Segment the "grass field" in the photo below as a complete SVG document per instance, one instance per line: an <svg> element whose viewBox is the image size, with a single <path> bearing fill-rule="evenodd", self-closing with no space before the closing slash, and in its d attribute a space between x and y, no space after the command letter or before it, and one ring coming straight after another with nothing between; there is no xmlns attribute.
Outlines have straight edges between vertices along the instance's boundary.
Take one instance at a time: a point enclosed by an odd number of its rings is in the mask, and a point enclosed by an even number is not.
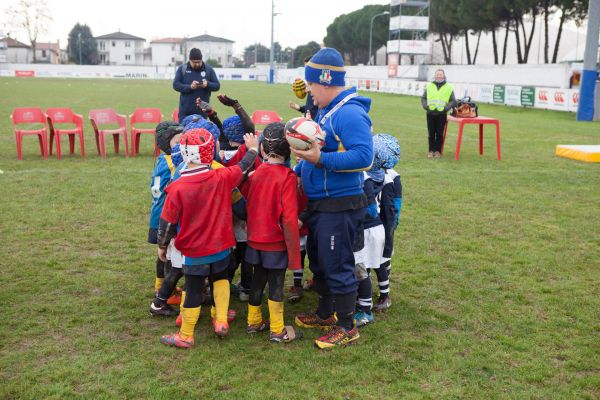
<svg viewBox="0 0 600 400"><path fill-rule="evenodd" d="M600 123L577 123L573 114L481 104L480 113L501 119L503 161L496 160L492 131L485 134L484 156L478 156L475 128L466 131L459 162L454 160L455 128L449 133L445 157L439 160L426 160L427 142L424 115L417 98L384 94L371 94L374 131L394 133L401 142L402 159L398 167L404 183L404 201L392 272L392 310L361 331L360 344L330 352L317 351L311 342L318 334L307 330L305 341L280 346L268 344L266 336L248 337L245 333L246 305L232 300L240 318L233 324L231 336L222 342L213 336L204 309L196 334L196 349L183 351L159 345L160 335L175 331L173 320L151 318L147 310L153 294L155 248L145 242L150 201L149 184L152 169L151 140L144 136L140 156L133 159L111 155L104 161L97 155L91 127L86 121L86 160L77 155L41 160L35 139L25 139L24 160L18 163L9 115L14 106L69 106L86 117L89 109L110 107L127 114L137 107L160 107L167 117L179 100L168 81L85 80L0 78L0 211L0 266L0 399L22 399L125 399L396 399L400 398L539 399L600 399L600 166L554 157L555 144L600 144ZM293 94L288 86L223 81L221 91L240 100L247 109L276 109L285 119L297 115L286 107ZM295 312L311 309L317 302L312 292L299 304L286 306L286 322L291 323ZM221 117L229 116L231 111L216 105Z"/></svg>

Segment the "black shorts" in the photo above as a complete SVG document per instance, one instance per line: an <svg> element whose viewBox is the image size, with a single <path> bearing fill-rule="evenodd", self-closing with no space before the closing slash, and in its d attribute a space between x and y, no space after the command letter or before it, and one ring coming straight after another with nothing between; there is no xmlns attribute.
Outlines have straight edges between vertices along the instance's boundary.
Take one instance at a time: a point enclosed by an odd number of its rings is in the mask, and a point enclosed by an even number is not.
<svg viewBox="0 0 600 400"><path fill-rule="evenodd" d="M148 235L148 240L147 238L148 243L153 244L157 244L157 235L158 229L154 228L149 228Z"/></svg>

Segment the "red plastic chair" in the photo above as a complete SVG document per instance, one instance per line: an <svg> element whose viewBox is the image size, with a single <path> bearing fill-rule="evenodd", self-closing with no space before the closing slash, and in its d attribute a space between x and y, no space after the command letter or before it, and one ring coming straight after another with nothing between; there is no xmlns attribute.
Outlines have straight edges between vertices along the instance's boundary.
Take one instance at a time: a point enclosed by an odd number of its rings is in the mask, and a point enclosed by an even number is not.
<svg viewBox="0 0 600 400"><path fill-rule="evenodd" d="M82 159L85 157L84 145L83 116L76 114L69 108L47 108L46 113L48 120L50 133L49 144L49 154L52 155L53 138L56 142L56 146L57 160L62 158L60 137L63 135L68 135L69 141L69 146L70 154L74 154L75 136L79 136L80 148ZM76 127L62 128L57 128L57 125L61 125L64 124L74 124Z"/></svg>
<svg viewBox="0 0 600 400"><path fill-rule="evenodd" d="M154 137L154 144L156 141L156 133L155 126L151 128L136 128L135 124L139 123L148 124L153 124L155 125L161 122L163 116L159 108L138 108L129 116L130 120L131 144L131 151L130 153L132 157L139 153L140 139L141 134L152 134ZM160 150L155 144L155 157L160 154Z"/></svg>
<svg viewBox="0 0 600 400"><path fill-rule="evenodd" d="M125 155L127 158L129 151L127 130L126 127L126 115L117 114L113 109L98 109L89 111L89 118L94 130L98 154L101 155L103 159L106 159L106 145L105 141L108 134L113 136L115 154L119 154L119 139L122 135L125 147ZM108 129L100 129L100 125L110 125L118 125L118 128Z"/></svg>
<svg viewBox="0 0 600 400"><path fill-rule="evenodd" d="M281 122L282 118L275 111L267 110L257 110L252 113L251 119L255 125L267 125L274 122Z"/></svg>
<svg viewBox="0 0 600 400"><path fill-rule="evenodd" d="M40 150L42 156L46 159L48 158L47 127L47 118L43 111L39 108L15 108L10 116L12 120L15 134L18 160L22 160L22 140L24 136L33 135L37 135L39 140ZM41 124L44 126L39 129L17 129L18 124Z"/></svg>
<svg viewBox="0 0 600 400"><path fill-rule="evenodd" d="M176 110L173 110L172 115L172 120L178 123L179 123L178 114L179 110L178 109L174 109Z"/></svg>

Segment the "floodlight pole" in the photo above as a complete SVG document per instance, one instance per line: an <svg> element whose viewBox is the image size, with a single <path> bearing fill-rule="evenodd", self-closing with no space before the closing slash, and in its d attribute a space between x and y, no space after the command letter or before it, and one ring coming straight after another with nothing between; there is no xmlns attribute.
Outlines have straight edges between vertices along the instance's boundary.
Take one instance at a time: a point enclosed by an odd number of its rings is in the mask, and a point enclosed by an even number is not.
<svg viewBox="0 0 600 400"><path fill-rule="evenodd" d="M268 83L273 85L274 81L274 17L279 14L274 12L274 0L272 0L272 13L271 18L272 16L271 25L271 36L270 55L270 59L269 78Z"/></svg>
<svg viewBox="0 0 600 400"><path fill-rule="evenodd" d="M367 65L372 65L371 59L372 49L372 36L373 22L376 17L390 14L388 10L383 12L375 15L371 18L370 25L369 44L369 52Z"/></svg>
<svg viewBox="0 0 600 400"><path fill-rule="evenodd" d="M82 63L82 59L81 44L81 32L78 32L78 36L79 50L79 65L83 64Z"/></svg>
<svg viewBox="0 0 600 400"><path fill-rule="evenodd" d="M600 21L600 1L593 0L589 2L588 13L588 21L584 59L584 63L580 88L580 95L576 119L579 121L592 121L594 118L594 100L597 75L597 65L599 45Z"/></svg>

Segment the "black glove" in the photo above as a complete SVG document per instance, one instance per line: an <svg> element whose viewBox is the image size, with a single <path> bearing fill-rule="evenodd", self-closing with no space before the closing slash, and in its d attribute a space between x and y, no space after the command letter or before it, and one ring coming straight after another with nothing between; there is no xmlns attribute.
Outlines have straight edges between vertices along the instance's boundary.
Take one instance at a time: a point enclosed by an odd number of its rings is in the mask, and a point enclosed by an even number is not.
<svg viewBox="0 0 600 400"><path fill-rule="evenodd" d="M224 95L218 95L218 98L221 103L226 106L233 107L235 110L238 106L239 108L239 103L237 100L229 98L228 96Z"/></svg>
<svg viewBox="0 0 600 400"><path fill-rule="evenodd" d="M200 110L208 115L212 115L215 111L214 110L210 104L204 101L199 98L197 98L196 103L197 106Z"/></svg>

